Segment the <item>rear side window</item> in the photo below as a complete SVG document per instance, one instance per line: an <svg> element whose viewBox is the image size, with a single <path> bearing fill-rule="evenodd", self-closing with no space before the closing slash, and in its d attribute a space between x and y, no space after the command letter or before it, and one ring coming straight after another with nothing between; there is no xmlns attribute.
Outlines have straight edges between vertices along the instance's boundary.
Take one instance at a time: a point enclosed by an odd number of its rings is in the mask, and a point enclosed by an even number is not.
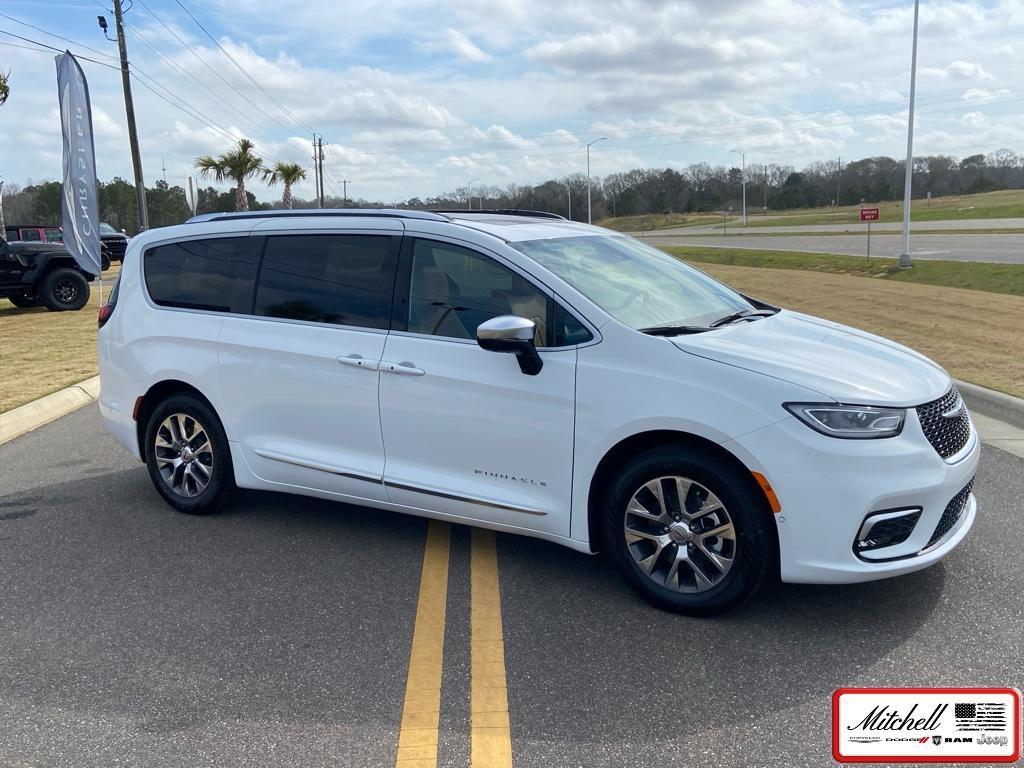
<svg viewBox="0 0 1024 768"><path fill-rule="evenodd" d="M147 251L144 257L144 274L150 296L157 305L211 311L246 313L251 311L253 289L260 238L232 237L188 241L162 245Z"/></svg>
<svg viewBox="0 0 1024 768"><path fill-rule="evenodd" d="M390 324L391 305L401 237L391 236L360 235L283 235L268 237L257 288L255 314L265 316L324 323L372 328L387 329Z"/></svg>
<svg viewBox="0 0 1024 768"><path fill-rule="evenodd" d="M24 229L20 231L20 239L27 242L31 241L34 242L41 241L40 233L38 229Z"/></svg>
<svg viewBox="0 0 1024 768"><path fill-rule="evenodd" d="M61 229L45 229L45 236L46 242L63 242L63 235Z"/></svg>

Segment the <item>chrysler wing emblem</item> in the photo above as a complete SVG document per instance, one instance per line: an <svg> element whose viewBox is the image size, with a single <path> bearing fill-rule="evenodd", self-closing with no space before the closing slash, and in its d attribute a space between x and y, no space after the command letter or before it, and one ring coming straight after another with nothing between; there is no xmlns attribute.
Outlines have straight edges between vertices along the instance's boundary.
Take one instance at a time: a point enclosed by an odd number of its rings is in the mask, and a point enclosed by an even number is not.
<svg viewBox="0 0 1024 768"><path fill-rule="evenodd" d="M956 403L953 407L941 414L942 418L950 419L959 417L963 412L965 405L962 397L958 396Z"/></svg>

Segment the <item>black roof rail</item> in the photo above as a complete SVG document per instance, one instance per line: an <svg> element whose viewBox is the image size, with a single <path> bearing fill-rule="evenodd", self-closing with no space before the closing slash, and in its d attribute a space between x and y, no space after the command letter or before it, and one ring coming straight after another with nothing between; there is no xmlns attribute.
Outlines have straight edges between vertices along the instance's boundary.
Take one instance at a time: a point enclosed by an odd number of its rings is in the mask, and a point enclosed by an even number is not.
<svg viewBox="0 0 1024 768"><path fill-rule="evenodd" d="M562 220L566 220L564 216L550 212L511 208L507 209L431 209L431 213L449 215L482 214L519 216Z"/></svg>
<svg viewBox="0 0 1024 768"><path fill-rule="evenodd" d="M185 223L200 223L212 221L227 221L254 218L330 217L372 217L442 221L447 221L449 218L425 211L392 209L271 209L269 210L234 212L219 212L202 214L189 218Z"/></svg>

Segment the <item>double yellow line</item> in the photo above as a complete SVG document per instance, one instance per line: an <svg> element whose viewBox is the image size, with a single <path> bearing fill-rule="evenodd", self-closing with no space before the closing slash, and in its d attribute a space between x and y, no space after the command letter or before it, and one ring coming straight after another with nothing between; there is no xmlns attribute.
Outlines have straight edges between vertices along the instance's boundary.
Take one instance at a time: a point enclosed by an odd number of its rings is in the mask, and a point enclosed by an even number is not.
<svg viewBox="0 0 1024 768"><path fill-rule="evenodd" d="M428 528L395 768L435 768L437 756L451 527L446 522L430 521ZM509 768L511 764L511 747L499 582L494 532L473 528L471 539L471 768Z"/></svg>

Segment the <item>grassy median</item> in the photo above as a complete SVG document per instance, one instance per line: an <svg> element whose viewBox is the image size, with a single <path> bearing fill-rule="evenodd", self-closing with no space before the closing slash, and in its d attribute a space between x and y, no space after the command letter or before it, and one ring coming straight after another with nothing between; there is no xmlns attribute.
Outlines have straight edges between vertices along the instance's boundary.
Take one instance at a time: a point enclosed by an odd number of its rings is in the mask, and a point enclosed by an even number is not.
<svg viewBox="0 0 1024 768"><path fill-rule="evenodd" d="M1024 296L1024 265L915 259L910 270L897 269L895 258L875 258L794 251L739 249L699 246L670 246L662 249L689 261L747 267L818 272L873 278L899 283L909 283L967 289L1020 296Z"/></svg>
<svg viewBox="0 0 1024 768"><path fill-rule="evenodd" d="M97 374L96 337L99 297L98 282L91 283L90 301L86 308L76 312L51 312L43 308L19 309L5 299L0 300L0 413L79 382ZM103 275L103 294L105 299L114 283L119 267L115 265Z"/></svg>
<svg viewBox="0 0 1024 768"><path fill-rule="evenodd" d="M674 253L739 289L765 300L861 328L905 343L937 360L957 377L1018 396L1024 396L1024 280L1019 267L1003 272L1003 265L918 261L913 270L896 273L878 260L866 266L860 258L741 250L673 248ZM44 309L19 310L4 299L0 302L0 413L97 374L95 345L98 296L94 289L89 307L79 312L52 313ZM117 268L105 274L105 292L111 287Z"/></svg>

